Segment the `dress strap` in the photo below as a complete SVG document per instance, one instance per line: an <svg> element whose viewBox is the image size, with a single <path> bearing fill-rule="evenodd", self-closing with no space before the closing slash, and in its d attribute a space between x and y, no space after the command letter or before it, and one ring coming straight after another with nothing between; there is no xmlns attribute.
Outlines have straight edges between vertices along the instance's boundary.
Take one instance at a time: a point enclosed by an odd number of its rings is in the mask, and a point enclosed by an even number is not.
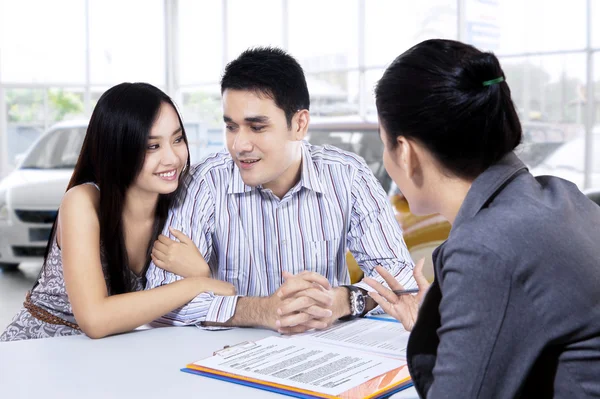
<svg viewBox="0 0 600 399"><path fill-rule="evenodd" d="M97 188L99 192L100 190L100 189L98 185L96 183L92 182L87 182L82 184L91 185L92 185Z"/></svg>

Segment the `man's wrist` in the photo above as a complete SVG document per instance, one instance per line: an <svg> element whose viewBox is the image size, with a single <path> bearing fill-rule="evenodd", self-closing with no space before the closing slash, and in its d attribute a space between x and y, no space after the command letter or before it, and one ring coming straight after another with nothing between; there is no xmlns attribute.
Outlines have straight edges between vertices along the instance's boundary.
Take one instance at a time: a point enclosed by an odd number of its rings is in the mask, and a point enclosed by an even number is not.
<svg viewBox="0 0 600 399"><path fill-rule="evenodd" d="M350 315L351 311L350 306L350 301L349 297L350 293L348 288L342 286L334 288L334 301L333 314L336 320L343 317Z"/></svg>
<svg viewBox="0 0 600 399"><path fill-rule="evenodd" d="M235 313L233 317L225 324L231 327L254 327L275 329L276 313L277 307L274 303L274 298L272 297L239 297L237 304Z"/></svg>

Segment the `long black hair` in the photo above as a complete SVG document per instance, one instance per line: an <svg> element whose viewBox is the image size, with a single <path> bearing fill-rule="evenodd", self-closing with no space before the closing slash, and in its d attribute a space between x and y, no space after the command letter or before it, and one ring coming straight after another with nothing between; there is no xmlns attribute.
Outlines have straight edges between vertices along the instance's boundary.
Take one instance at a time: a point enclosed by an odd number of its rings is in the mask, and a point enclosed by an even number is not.
<svg viewBox="0 0 600 399"><path fill-rule="evenodd" d="M126 192L134 182L143 167L150 131L159 114L161 105L168 104L176 111L182 130L183 139L188 147L188 142L181 118L171 98L159 89L147 83L122 83L107 90L100 98L93 111L79 157L67 189L85 183L92 182L97 184L100 190L99 216L101 251L108 268L108 289L111 294L127 293L133 290L123 228L123 211ZM159 195L151 239L147 246L146 265L150 262L151 245L163 228L167 217L169 208L178 197L183 188L184 177L190 166L189 150L188 159L179 179L179 185L176 191L169 194ZM53 243L57 220L55 220L44 259L46 260Z"/></svg>
<svg viewBox="0 0 600 399"><path fill-rule="evenodd" d="M503 71L497 58L491 53L483 52L470 45L450 40L434 39L419 43L399 56L385 71L375 90L377 110L380 122L386 131L388 144L394 149L397 144L397 137L402 136L414 139L424 145L449 172L460 177L473 179L516 147L521 142L522 130Z"/></svg>

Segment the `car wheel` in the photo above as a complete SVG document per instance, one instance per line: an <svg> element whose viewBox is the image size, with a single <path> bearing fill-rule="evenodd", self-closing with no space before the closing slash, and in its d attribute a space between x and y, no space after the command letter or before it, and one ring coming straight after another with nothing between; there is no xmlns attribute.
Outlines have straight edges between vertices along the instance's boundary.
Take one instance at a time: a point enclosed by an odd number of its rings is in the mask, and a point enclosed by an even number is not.
<svg viewBox="0 0 600 399"><path fill-rule="evenodd" d="M0 263L0 270L5 271L14 271L18 269L19 263Z"/></svg>

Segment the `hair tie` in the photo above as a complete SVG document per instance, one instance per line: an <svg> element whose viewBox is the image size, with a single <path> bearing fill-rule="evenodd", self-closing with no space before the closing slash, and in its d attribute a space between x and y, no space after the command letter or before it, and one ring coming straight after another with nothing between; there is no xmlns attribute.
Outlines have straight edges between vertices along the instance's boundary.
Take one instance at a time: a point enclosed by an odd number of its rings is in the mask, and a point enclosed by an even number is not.
<svg viewBox="0 0 600 399"><path fill-rule="evenodd" d="M485 86L490 86L504 81L504 77L500 77L495 79L485 81L482 83L484 87Z"/></svg>

